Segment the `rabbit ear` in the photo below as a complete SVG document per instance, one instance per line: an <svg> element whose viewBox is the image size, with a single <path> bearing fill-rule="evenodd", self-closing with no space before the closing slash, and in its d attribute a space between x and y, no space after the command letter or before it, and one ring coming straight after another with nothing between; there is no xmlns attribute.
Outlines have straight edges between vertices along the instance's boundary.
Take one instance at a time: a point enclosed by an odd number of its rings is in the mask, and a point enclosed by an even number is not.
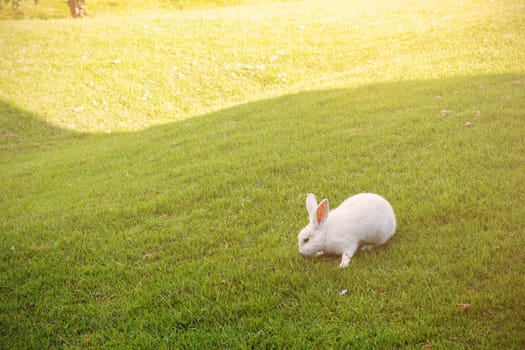
<svg viewBox="0 0 525 350"><path fill-rule="evenodd" d="M309 214L310 218L313 218L316 212L318 206L316 198L314 194L310 193L309 193L306 198L306 207Z"/></svg>
<svg viewBox="0 0 525 350"><path fill-rule="evenodd" d="M315 224L318 226L325 222L328 216L329 212L329 204L327 199L323 199L319 205L316 212L315 220Z"/></svg>

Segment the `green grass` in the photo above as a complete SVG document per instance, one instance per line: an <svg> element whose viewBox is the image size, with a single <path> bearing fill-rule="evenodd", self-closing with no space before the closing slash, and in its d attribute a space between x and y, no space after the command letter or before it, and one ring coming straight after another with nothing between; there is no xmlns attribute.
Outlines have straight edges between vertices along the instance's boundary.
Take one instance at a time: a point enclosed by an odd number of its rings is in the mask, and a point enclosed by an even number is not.
<svg viewBox="0 0 525 350"><path fill-rule="evenodd" d="M363 5L358 2L301 2L242 5L238 7L162 13L139 12L123 17L109 15L81 20L1 21L0 36L0 348L342 348L520 349L525 347L525 235L525 141L525 35L524 4L518 1L390 2L376 0ZM398 216L398 233L386 247L357 255L346 270L338 269L338 258L304 259L298 255L296 234L307 223L304 196L311 191L337 205L349 195L363 191L377 192L390 200Z"/></svg>

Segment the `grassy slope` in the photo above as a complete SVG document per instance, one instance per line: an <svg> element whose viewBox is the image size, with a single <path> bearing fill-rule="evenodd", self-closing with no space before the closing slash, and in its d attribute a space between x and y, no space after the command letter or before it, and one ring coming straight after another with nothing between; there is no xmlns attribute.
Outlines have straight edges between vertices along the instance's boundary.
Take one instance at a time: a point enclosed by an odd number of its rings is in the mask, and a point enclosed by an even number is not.
<svg viewBox="0 0 525 350"><path fill-rule="evenodd" d="M0 112L2 150L1 243L0 343L16 348L53 346L111 348L121 345L230 348L255 346L276 347L393 347L520 348L524 346L524 205L524 112L523 21L518 15L522 5L461 2L452 10L420 4L389 5L379 2L352 12L308 2L305 13L294 15L294 4L264 5L256 7L76 22L50 22L3 22L11 30L0 33L4 46ZM399 233L388 247L357 256L347 270L340 271L336 259L303 260L296 252L296 232L305 223L304 194L311 190L338 203L351 193L371 190L389 197L399 217ZM79 42L64 41L70 26L82 29L86 39ZM92 135L86 133L130 130L136 132ZM164 124L211 110L218 111L177 122ZM441 109L453 110L449 118L440 117ZM471 304L466 313L457 304ZM338 294L343 287L350 290L344 297Z"/></svg>

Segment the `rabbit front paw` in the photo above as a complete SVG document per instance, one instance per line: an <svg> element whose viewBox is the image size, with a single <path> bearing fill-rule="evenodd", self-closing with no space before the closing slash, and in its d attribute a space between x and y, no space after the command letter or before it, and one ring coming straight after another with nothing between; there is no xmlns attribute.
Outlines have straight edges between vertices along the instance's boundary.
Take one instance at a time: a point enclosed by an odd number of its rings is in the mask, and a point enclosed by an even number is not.
<svg viewBox="0 0 525 350"><path fill-rule="evenodd" d="M351 255L347 253L345 253L342 255L342 259L341 262L339 266L341 268L346 268L349 264L351 259Z"/></svg>

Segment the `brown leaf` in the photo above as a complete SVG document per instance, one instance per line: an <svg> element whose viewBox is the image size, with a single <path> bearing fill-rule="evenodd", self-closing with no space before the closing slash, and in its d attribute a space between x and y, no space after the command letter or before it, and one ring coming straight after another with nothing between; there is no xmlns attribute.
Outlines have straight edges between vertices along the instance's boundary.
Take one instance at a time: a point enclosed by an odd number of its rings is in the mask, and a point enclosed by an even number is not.
<svg viewBox="0 0 525 350"><path fill-rule="evenodd" d="M445 117L449 116L452 112L453 111L447 110L441 110L441 114L444 118Z"/></svg>
<svg viewBox="0 0 525 350"><path fill-rule="evenodd" d="M155 256L155 254L150 252L145 252L147 253L143 253L143 259L146 260L150 260L154 258Z"/></svg>
<svg viewBox="0 0 525 350"><path fill-rule="evenodd" d="M461 311L465 312L469 309L471 305L467 303L459 303L458 306L461 310Z"/></svg>

